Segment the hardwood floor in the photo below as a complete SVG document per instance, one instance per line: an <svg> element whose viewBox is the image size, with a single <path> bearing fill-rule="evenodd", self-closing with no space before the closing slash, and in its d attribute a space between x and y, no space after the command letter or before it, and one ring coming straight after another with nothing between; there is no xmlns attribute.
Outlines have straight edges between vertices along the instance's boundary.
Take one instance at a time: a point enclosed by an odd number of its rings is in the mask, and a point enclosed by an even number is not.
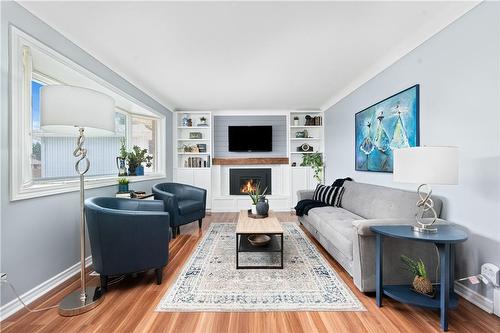
<svg viewBox="0 0 500 333"><path fill-rule="evenodd" d="M157 313L154 309L173 282L204 232L198 229L197 222L181 228L181 235L170 243L170 260L164 271L164 279L161 285L156 285L153 271L128 278L118 284L110 286L103 303L94 310L76 317L60 317L55 309L39 313L27 313L24 309L1 323L0 332L178 332L310 332L439 332L439 312L404 305L384 298L384 307L378 308L375 304L374 294L366 295L358 291L349 275L313 240L323 255L366 307L367 312L273 312L243 313ZM500 332L500 318L487 314L462 298L458 309L451 311L449 332ZM42 307L54 305L67 293L78 288L79 281L77 277L31 305ZM236 213L215 213L205 219L203 225L203 231L213 222L235 222L237 217ZM282 221L294 221L296 218L288 213L279 213L278 218ZM91 278L96 284L98 279Z"/></svg>

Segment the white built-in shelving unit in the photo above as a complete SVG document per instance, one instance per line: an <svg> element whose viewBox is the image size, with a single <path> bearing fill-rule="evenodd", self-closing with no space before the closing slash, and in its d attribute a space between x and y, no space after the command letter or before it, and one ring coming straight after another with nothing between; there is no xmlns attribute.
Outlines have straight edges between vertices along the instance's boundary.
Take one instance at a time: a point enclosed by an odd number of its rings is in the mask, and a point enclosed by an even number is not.
<svg viewBox="0 0 500 333"><path fill-rule="evenodd" d="M211 209L211 172L212 142L212 116L211 112L203 111L190 111L182 112L175 112L174 133L176 140L176 144L174 156L174 181L203 188L207 190L207 209ZM198 152L191 151L185 147L204 147L206 151ZM186 116L191 119L191 126L185 126L182 119ZM201 133L201 138L192 138L193 133ZM201 120L203 116L206 120L206 125L203 124Z"/></svg>
<svg viewBox="0 0 500 333"><path fill-rule="evenodd" d="M304 154L310 154L318 152L323 156L324 150L324 129L323 120L324 122L323 112L318 110L307 110L303 111L291 111L289 120L290 124L288 133L289 137L289 158L291 170L290 174L291 180L291 203L293 208L297 202L297 190L314 189L319 181L313 178L314 173L311 167L304 167L300 166L303 160ZM315 125L306 125L306 116L315 117L320 117L320 123ZM305 143L314 149L311 151L297 150ZM298 137L297 132L302 132L306 131L306 137ZM293 119L298 117L298 123Z"/></svg>
<svg viewBox="0 0 500 333"><path fill-rule="evenodd" d="M229 169L234 166L222 165L212 166L212 159L214 152L213 138L214 134L214 117L220 115L238 116L243 115L254 115L254 113L238 112L177 111L174 115L175 120L173 126L175 150L174 155L174 181L192 185L203 188L207 190L207 208L216 211L234 211L248 208L249 198L242 196L232 196L227 194L229 183ZM314 173L310 167L300 167L304 154L311 154L317 152L324 153L324 139L323 112L316 110L306 110L304 111L279 111L271 114L286 115L288 124L286 130L289 164L277 165L264 165L273 169L273 195L269 196L273 209L282 211L295 206L297 199L297 190L313 189L316 187L317 181L313 178ZM305 116L316 117L321 117L321 123L316 125L306 125ZM313 147L313 151L309 152L298 151L296 147L307 144ZM200 144L207 148L205 152L193 151L184 147L193 146L200 147ZM191 126L185 126L182 119L187 115L191 120ZM307 130L307 137L297 137L295 133ZM200 126L202 117L206 118L206 125ZM201 133L201 137L194 138L191 133ZM248 168L265 167L262 165L249 165ZM294 124L294 117L298 117L298 124ZM261 112L261 117L265 118L267 114ZM237 165L239 168L244 166Z"/></svg>

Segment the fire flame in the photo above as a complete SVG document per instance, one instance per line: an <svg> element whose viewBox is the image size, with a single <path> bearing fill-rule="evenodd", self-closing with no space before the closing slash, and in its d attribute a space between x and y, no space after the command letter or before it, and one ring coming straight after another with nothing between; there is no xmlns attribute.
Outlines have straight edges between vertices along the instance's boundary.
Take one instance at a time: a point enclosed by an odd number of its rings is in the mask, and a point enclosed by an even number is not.
<svg viewBox="0 0 500 333"><path fill-rule="evenodd" d="M256 191L256 185L253 181L253 179L249 179L246 183L241 186L240 191L242 193L250 193Z"/></svg>

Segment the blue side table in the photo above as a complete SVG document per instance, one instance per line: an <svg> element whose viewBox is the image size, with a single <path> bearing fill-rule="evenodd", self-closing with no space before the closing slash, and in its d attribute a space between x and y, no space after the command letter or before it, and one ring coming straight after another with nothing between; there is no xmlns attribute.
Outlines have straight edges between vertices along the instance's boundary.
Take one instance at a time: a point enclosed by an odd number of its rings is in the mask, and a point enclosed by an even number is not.
<svg viewBox="0 0 500 333"><path fill-rule="evenodd" d="M440 325L443 331L448 331L448 309L458 307L458 296L453 292L454 270L454 245L467 240L467 234L463 231L455 227L448 225L437 225L438 231L435 233L421 233L413 231L411 226L402 226L393 225L389 226L374 226L370 227L371 231L376 234L376 302L378 307L382 307L382 296L385 295L400 302L429 308L440 309ZM434 243L438 250L440 263L440 287L434 299L417 293L410 290L410 285L383 285L383 241L384 237L389 237Z"/></svg>

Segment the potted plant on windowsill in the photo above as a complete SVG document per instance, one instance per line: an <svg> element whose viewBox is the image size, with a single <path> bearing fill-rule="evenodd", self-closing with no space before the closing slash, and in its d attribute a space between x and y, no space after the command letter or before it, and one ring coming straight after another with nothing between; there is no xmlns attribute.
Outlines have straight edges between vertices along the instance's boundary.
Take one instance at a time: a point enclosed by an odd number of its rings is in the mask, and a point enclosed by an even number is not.
<svg viewBox="0 0 500 333"><path fill-rule="evenodd" d="M140 176L144 175L144 168L142 163L146 163L146 167L151 167L153 157L147 153L147 149L142 149L136 145L132 147L132 151L127 154L127 159L129 170L129 175L134 176Z"/></svg>
<svg viewBox="0 0 500 333"><path fill-rule="evenodd" d="M128 193L129 191L129 180L126 178L119 178L118 181L118 193Z"/></svg>

